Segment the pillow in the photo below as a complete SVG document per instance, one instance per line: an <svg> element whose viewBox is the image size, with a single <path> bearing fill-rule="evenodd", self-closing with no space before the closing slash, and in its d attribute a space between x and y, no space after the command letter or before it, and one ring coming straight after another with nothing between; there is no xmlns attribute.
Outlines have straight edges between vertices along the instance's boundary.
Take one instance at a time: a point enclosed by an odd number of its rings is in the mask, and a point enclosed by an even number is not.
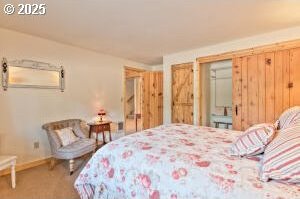
<svg viewBox="0 0 300 199"><path fill-rule="evenodd" d="M263 181L267 181L270 179L278 180L279 181L289 183L300 183L300 123L281 130L275 138L267 147L264 154L260 175L260 179Z"/></svg>
<svg viewBox="0 0 300 199"><path fill-rule="evenodd" d="M78 140L79 140L79 138L75 136L75 135L72 128L70 127L66 127L68 128L64 128L59 130L55 130L55 132L56 132L58 136L60 141L61 141L62 146L66 146Z"/></svg>
<svg viewBox="0 0 300 199"><path fill-rule="evenodd" d="M231 148L231 151L232 155L239 156L251 156L256 155L262 153L267 145L273 138L275 134L275 128L274 124L268 123L264 123L262 124L254 125L246 130L243 135L240 136L233 144Z"/></svg>
<svg viewBox="0 0 300 199"><path fill-rule="evenodd" d="M290 108L283 112L279 118L279 129L283 129L288 127L290 125L294 123L298 120L300 120L300 106L297 106Z"/></svg>

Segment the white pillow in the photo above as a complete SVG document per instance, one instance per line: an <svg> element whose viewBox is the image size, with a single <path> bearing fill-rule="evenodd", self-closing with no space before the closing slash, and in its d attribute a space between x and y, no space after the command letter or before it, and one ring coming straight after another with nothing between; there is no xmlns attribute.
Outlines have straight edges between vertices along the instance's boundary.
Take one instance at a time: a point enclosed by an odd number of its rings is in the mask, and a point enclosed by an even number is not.
<svg viewBox="0 0 300 199"><path fill-rule="evenodd" d="M68 128L64 128L59 130L55 130L55 131L57 134L62 144L62 146L66 146L78 140L79 140L79 138L75 136L75 135L72 128L70 127L66 127Z"/></svg>

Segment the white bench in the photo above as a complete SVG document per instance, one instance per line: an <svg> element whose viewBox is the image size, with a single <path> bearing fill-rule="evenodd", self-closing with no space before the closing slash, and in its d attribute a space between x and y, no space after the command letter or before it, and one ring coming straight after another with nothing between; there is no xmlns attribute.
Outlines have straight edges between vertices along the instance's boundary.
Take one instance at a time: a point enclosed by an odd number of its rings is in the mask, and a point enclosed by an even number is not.
<svg viewBox="0 0 300 199"><path fill-rule="evenodd" d="M10 167L11 169L11 174L12 188L15 188L16 184L15 168L16 162L17 157L15 156L4 156L0 155L0 170L6 169L6 168Z"/></svg>

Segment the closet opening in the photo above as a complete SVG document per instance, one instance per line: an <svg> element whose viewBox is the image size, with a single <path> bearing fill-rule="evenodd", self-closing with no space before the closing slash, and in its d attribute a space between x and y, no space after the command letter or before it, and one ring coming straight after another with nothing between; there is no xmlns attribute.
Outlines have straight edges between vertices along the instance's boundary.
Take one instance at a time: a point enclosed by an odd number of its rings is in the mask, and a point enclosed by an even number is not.
<svg viewBox="0 0 300 199"><path fill-rule="evenodd" d="M142 113L141 115L142 109L142 75L144 71L144 70L137 69L125 67L124 98L123 96L124 105L124 109L125 129L125 133L128 134L134 133L142 130Z"/></svg>
<svg viewBox="0 0 300 199"><path fill-rule="evenodd" d="M200 65L200 74L201 104L200 102L201 117L200 121L201 125L213 127L217 128L232 129L232 59L206 63Z"/></svg>

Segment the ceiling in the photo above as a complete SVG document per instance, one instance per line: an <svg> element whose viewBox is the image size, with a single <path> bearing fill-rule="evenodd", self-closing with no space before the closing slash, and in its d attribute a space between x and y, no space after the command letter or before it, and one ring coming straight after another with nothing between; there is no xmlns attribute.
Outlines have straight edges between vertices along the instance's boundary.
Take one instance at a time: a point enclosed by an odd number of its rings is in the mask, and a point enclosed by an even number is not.
<svg viewBox="0 0 300 199"><path fill-rule="evenodd" d="M147 64L157 64L162 63L162 56L168 54L254 35L300 25L300 0L294 0L171 0L34 0L27 0L26 3L30 2L43 3L47 4L47 12L45 16L4 15L3 7L7 2L16 6L21 1L17 0L1 0L0 27L6 28L30 34L68 44L136 61Z"/></svg>

